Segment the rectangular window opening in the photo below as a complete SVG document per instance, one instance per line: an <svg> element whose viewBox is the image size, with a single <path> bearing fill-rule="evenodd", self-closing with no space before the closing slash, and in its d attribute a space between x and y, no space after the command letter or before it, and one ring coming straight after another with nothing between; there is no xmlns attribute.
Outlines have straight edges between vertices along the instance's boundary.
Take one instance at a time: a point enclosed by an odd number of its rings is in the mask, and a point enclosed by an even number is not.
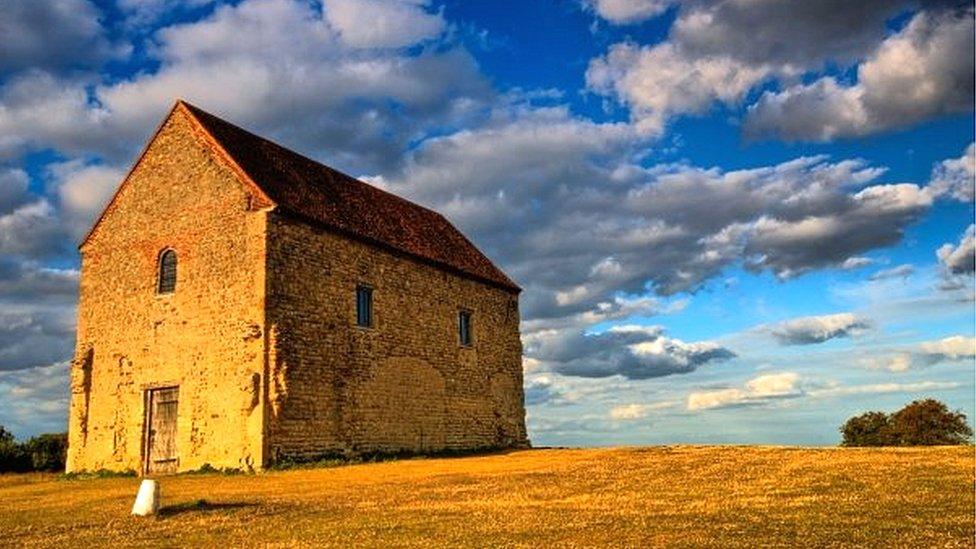
<svg viewBox="0 0 976 549"><path fill-rule="evenodd" d="M459 340L461 345L466 346L471 346L473 342L472 333L472 314L468 311L460 311L458 317Z"/></svg>
<svg viewBox="0 0 976 549"><path fill-rule="evenodd" d="M372 327L373 322L372 303L372 288L360 285L356 290L357 321L357 325L361 327Z"/></svg>

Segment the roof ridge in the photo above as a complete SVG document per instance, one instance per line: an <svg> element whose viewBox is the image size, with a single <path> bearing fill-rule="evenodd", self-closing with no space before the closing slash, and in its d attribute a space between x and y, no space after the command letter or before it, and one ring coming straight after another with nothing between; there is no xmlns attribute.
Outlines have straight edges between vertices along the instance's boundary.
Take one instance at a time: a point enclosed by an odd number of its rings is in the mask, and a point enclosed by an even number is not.
<svg viewBox="0 0 976 549"><path fill-rule="evenodd" d="M362 180L343 171L323 163L301 152L287 147L226 120L200 108L182 99L178 99L176 103L185 105L194 115L201 113L215 118L239 131L243 132L267 144L302 158L342 177L348 179L351 183L369 186L372 189L396 200L401 201L443 217L441 213L428 207L403 197L377 186Z"/></svg>

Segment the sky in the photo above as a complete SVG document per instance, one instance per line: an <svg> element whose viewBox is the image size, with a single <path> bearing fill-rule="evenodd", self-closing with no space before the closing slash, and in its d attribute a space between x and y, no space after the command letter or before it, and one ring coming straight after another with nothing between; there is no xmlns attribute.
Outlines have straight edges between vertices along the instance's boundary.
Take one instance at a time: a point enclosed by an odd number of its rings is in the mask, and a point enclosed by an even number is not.
<svg viewBox="0 0 976 549"><path fill-rule="evenodd" d="M932 397L976 417L974 282L974 14L969 2L878 0L562 0L473 2L457 0L0 0L0 290L0 423L20 437L65 429L80 260L76 246L177 97L353 175L443 213L525 289L520 300L528 429L533 444L584 446L695 443L834 445L845 418L869 410L893 411L914 399Z"/></svg>

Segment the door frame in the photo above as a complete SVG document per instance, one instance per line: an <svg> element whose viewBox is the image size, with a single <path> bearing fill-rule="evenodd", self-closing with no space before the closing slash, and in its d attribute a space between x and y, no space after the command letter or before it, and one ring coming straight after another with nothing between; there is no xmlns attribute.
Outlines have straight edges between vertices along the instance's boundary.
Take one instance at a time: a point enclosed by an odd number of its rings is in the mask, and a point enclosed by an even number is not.
<svg viewBox="0 0 976 549"><path fill-rule="evenodd" d="M150 456L151 451L150 440L150 436L152 416L152 396L153 392L169 389L175 389L179 392L180 384L177 382L165 382L161 383L142 384L143 400L143 430L142 437L141 466L141 476L149 476ZM180 459L177 455L177 468ZM176 420L178 428L178 414ZM177 410L179 410L179 404L177 404Z"/></svg>

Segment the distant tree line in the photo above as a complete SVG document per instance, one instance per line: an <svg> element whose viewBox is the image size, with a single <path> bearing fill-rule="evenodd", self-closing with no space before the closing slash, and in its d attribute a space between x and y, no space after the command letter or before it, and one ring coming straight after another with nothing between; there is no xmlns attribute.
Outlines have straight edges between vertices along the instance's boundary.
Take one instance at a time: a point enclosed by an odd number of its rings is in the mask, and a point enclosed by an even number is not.
<svg viewBox="0 0 976 549"><path fill-rule="evenodd" d="M872 411L850 418L840 429L842 436L842 446L911 446L961 445L970 443L974 432L967 422L966 415L959 411L951 412L944 403L933 399L915 400L896 412L889 414L878 411Z"/></svg>
<svg viewBox="0 0 976 549"><path fill-rule="evenodd" d="M12 433L0 424L0 473L9 472L23 472L38 471L61 472L65 471L65 463L67 447L67 433L37 435L24 442L17 442Z"/></svg>

